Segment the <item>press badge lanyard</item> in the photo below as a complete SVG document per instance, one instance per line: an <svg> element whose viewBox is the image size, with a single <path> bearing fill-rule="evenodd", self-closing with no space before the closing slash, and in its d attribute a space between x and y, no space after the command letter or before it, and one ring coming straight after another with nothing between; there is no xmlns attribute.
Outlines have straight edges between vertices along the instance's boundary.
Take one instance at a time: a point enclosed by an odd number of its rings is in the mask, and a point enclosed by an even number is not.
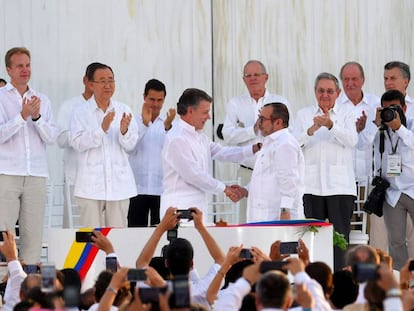
<svg viewBox="0 0 414 311"><path fill-rule="evenodd" d="M400 176L402 169L402 162L401 155L396 153L399 141L400 138L398 136L395 146L393 146L391 136L389 132L389 128L387 128L387 134L389 138L392 151L392 154L388 155L387 168L387 174L386 172L387 177L398 176Z"/></svg>

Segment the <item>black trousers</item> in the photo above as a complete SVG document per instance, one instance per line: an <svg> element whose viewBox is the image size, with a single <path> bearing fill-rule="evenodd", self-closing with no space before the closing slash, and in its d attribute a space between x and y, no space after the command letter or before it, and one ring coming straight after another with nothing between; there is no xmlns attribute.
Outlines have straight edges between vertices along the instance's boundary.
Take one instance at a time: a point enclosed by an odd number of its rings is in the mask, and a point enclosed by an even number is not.
<svg viewBox="0 0 414 311"><path fill-rule="evenodd" d="M148 219L150 214L150 225L157 225L160 221L160 196L148 195L139 195L132 198L130 198L130 202L128 214L128 227L148 227Z"/></svg>
<svg viewBox="0 0 414 311"><path fill-rule="evenodd" d="M308 218L314 218L322 220L328 219L329 222L333 224L334 229L339 233L344 234L346 240L349 242L349 237L351 226L351 221L356 197L351 195L316 196L309 194L305 194L303 198L305 216ZM345 265L345 252L338 247L334 246L334 270L337 271L342 269Z"/></svg>

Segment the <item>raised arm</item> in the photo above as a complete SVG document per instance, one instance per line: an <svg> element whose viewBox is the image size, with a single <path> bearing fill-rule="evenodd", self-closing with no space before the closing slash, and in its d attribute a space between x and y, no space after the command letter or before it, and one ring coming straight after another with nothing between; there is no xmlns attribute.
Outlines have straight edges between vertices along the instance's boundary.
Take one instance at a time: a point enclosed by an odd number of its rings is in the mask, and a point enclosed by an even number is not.
<svg viewBox="0 0 414 311"><path fill-rule="evenodd" d="M174 228L177 224L179 220L176 214L177 208L169 207L166 212L159 225L155 229L153 233L143 248L136 261L136 268L143 268L147 266L151 260L155 252L155 250L163 234L167 231Z"/></svg>
<svg viewBox="0 0 414 311"><path fill-rule="evenodd" d="M226 274L233 264L237 263L240 260L239 255L243 247L241 244L240 246L236 247L230 247L226 256L221 266L220 270L219 270L210 284L209 288L207 289L206 298L209 304L212 305L217 298L217 294L219 291L223 280Z"/></svg>
<svg viewBox="0 0 414 311"><path fill-rule="evenodd" d="M216 263L220 265L223 263L225 257L224 254L219 246L215 240L210 234L204 225L202 220L203 218L202 211L197 208L193 207L189 209L192 211L192 216L194 221L195 227L200 234L210 254L213 258L215 262Z"/></svg>

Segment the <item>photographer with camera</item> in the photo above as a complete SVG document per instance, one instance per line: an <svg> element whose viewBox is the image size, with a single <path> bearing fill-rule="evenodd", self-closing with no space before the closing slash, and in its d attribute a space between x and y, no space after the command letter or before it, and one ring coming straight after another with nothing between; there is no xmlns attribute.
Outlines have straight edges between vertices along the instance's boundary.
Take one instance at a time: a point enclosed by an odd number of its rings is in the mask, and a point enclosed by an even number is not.
<svg viewBox="0 0 414 311"><path fill-rule="evenodd" d="M166 249L165 260L165 265L168 267L171 274L171 279L173 280L182 276L186 276L190 281L191 303L196 304L201 304L210 308L206 298L206 292L211 282L220 269L225 257L221 249L206 227L203 222L203 214L201 210L195 207L190 207L190 214L193 220L195 228L200 235L214 262L205 276L200 277L193 263L194 255L194 250L191 242L183 238L176 237L172 239ZM136 261L136 268L143 268L147 267L163 234L167 233L176 227L181 217L183 212L174 207L169 207L158 225L140 253Z"/></svg>
<svg viewBox="0 0 414 311"><path fill-rule="evenodd" d="M381 96L381 107L377 108L375 119L371 122L367 122L365 130L359 134L357 148L364 149L374 144L374 153L375 171L381 173L375 180L376 186L369 196L365 208L369 208L373 204L380 202L382 193L386 194L383 204L384 221L386 226L389 243L389 252L393 260L393 268L397 270L401 269L408 258L406 239L406 222L408 214L414 221L414 119L405 116L406 108L404 95L396 90L389 90Z"/></svg>

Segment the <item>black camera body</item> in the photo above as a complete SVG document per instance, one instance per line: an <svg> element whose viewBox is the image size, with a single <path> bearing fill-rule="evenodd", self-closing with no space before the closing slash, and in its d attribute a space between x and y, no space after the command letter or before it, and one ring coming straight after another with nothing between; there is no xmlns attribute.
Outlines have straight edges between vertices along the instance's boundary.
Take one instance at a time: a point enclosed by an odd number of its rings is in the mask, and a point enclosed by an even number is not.
<svg viewBox="0 0 414 311"><path fill-rule="evenodd" d="M402 124L405 126L406 126L406 118L403 109L398 105L392 105L388 107L382 109L380 115L382 123L389 122L395 119L396 114L394 113L398 113L399 116Z"/></svg>
<svg viewBox="0 0 414 311"><path fill-rule="evenodd" d="M373 213L379 217L383 216L383 203L385 199L385 194L386 190L391 184L385 179L379 176L375 176L372 182L372 185L375 186L372 190L368 196L366 201L363 206L363 210L369 214Z"/></svg>

